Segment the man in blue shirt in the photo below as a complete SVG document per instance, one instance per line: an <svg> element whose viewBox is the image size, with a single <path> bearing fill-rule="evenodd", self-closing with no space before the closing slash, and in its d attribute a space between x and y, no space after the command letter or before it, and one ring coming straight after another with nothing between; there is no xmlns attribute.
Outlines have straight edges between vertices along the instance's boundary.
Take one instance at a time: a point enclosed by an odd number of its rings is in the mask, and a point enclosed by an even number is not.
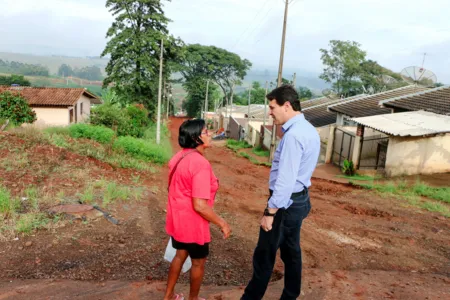
<svg viewBox="0 0 450 300"><path fill-rule="evenodd" d="M308 190L311 184L311 177L317 163L320 151L320 138L315 128L307 121L302 113L298 94L292 86L284 85L274 90L266 96L269 101L270 114L273 118L275 124L282 126L283 136L274 155L269 181L270 197L262 218L258 242L253 257L253 276L245 290L242 300L261 300L264 295L271 277L278 248L285 267L284 289L280 299L284 300L295 299L300 295L301 283L302 261L300 243L300 231L303 219L307 216L311 208Z"/></svg>

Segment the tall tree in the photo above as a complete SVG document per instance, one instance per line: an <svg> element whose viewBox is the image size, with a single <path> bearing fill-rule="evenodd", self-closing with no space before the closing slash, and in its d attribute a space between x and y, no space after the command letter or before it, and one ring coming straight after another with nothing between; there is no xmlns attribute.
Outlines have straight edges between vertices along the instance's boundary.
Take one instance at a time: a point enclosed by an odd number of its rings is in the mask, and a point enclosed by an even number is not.
<svg viewBox="0 0 450 300"><path fill-rule="evenodd" d="M330 49L319 49L322 54L321 58L324 66L323 72L320 76L320 78L332 84L337 93L346 96L354 94L361 86L359 79L361 72L361 64L365 62L366 52L360 49L361 44L354 42L348 41L330 40Z"/></svg>
<svg viewBox="0 0 450 300"><path fill-rule="evenodd" d="M161 40L164 39L164 50L165 70L164 75L167 79L170 75L170 71L166 68L170 66L170 61L176 59L180 53L181 41L169 35L167 27L170 20L165 16L160 0L108 0L105 5L115 17L115 21L109 29L106 36L109 40L101 56L111 55L106 70L107 75L103 83L105 87L113 82L113 88L118 95L128 103L140 103L145 105L151 112L155 111L159 71L159 55L161 48Z"/></svg>
<svg viewBox="0 0 450 300"><path fill-rule="evenodd" d="M186 82L200 77L211 80L219 86L222 91L224 96L223 100L224 104L229 102L231 91L234 85L238 85L243 79L251 66L251 62L246 59L242 59L239 55L214 46L207 46L196 44L186 46L180 71L185 79Z"/></svg>
<svg viewBox="0 0 450 300"><path fill-rule="evenodd" d="M193 78L192 76L189 80L183 83L184 88L188 94L185 101L183 103L183 108L186 112L189 117L200 117L200 113L204 110L205 105L206 93L206 89L207 83L205 78L201 77ZM211 111L215 108L215 103L219 100L220 96L218 92L218 86L211 81L208 87L208 110Z"/></svg>
<svg viewBox="0 0 450 300"><path fill-rule="evenodd" d="M63 64L59 67L58 72L58 76L66 77L71 76L73 75L73 71L72 67L66 64Z"/></svg>
<svg viewBox="0 0 450 300"><path fill-rule="evenodd" d="M300 101L304 101L313 98L313 94L311 90L308 88L303 86L299 86L298 90L296 91L298 92Z"/></svg>

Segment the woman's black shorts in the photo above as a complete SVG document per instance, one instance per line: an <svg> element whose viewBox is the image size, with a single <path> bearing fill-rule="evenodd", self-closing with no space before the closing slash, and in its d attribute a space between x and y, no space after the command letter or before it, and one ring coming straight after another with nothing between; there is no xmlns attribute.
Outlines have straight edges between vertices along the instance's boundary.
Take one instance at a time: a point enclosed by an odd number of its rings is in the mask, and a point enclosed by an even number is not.
<svg viewBox="0 0 450 300"><path fill-rule="evenodd" d="M178 250L186 250L191 258L192 259L202 259L207 257L209 253L209 243L205 243L204 245L200 245L195 243L184 243L176 241L172 236L172 247Z"/></svg>

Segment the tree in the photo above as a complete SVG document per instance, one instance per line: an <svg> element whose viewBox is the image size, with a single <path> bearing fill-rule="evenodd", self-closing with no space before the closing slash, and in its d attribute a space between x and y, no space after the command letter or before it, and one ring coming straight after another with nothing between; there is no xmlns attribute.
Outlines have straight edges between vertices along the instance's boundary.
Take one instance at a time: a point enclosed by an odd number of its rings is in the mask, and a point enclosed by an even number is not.
<svg viewBox="0 0 450 300"><path fill-rule="evenodd" d="M66 77L74 75L73 70L70 66L66 64L63 64L59 67L58 72L58 76Z"/></svg>
<svg viewBox="0 0 450 300"><path fill-rule="evenodd" d="M251 66L251 62L245 59L241 59L239 55L214 46L207 46L196 44L186 46L182 62L180 67L180 71L186 82L200 78L209 79L219 86L222 91L224 96L222 105L223 104L229 103L231 92L234 85L240 84Z"/></svg>
<svg viewBox="0 0 450 300"><path fill-rule="evenodd" d="M19 126L25 123L33 123L36 119L36 114L29 106L26 99L22 97L19 93L11 93L10 91L6 91L0 94L0 119L9 120L13 125Z"/></svg>
<svg viewBox="0 0 450 300"><path fill-rule="evenodd" d="M254 81L252 84L252 88L250 92L250 104L264 104L265 100L265 90L258 81ZM234 97L233 101L235 104L244 105L248 105L248 90L240 93Z"/></svg>
<svg viewBox="0 0 450 300"><path fill-rule="evenodd" d="M102 83L106 88L111 82L115 91L126 103L140 103L145 105L151 112L155 111L159 71L159 55L161 48L161 40L164 39L165 78L170 77L170 62L177 59L180 54L180 49L182 45L182 41L169 36L167 26L170 20L163 13L161 0L108 0L105 5L115 17L115 21L109 29L106 36L109 40L101 56L111 55L106 70L107 76Z"/></svg>
<svg viewBox="0 0 450 300"><path fill-rule="evenodd" d="M304 101L313 98L313 94L311 90L308 88L303 86L299 86L298 90L296 91L298 92L300 101Z"/></svg>
<svg viewBox="0 0 450 300"><path fill-rule="evenodd" d="M100 68L96 66L87 66L89 67L84 67L80 69L76 68L74 69L73 73L75 76L83 79L95 81L96 80L101 80L103 77Z"/></svg>
<svg viewBox="0 0 450 300"><path fill-rule="evenodd" d="M355 90L357 90L362 86L359 78L361 74L361 64L365 62L366 52L360 49L361 44L354 42L348 41L330 40L330 50L320 49L322 61L325 67L320 77L322 79L329 83L333 83L333 87L339 95L349 96L355 94Z"/></svg>
<svg viewBox="0 0 450 300"><path fill-rule="evenodd" d="M207 84L205 78L201 77L195 78L190 78L190 80L183 83L183 87L188 94L185 101L183 103L183 108L186 112L189 117L201 117L200 115L204 108L206 96L206 86ZM219 100L220 96L218 92L218 86L210 81L208 89L208 111L214 110L215 106L215 103Z"/></svg>
<svg viewBox="0 0 450 300"><path fill-rule="evenodd" d="M15 74L8 76L0 76L0 86L2 85L6 86L10 86L14 84L16 84L22 86L31 86L31 84L29 80L25 79L23 75L13 75Z"/></svg>

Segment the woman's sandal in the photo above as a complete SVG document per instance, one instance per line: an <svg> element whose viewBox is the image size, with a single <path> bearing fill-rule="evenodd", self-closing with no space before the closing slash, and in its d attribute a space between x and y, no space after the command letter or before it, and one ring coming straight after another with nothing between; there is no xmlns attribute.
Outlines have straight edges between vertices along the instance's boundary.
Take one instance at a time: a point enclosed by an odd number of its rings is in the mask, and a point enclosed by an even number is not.
<svg viewBox="0 0 450 300"><path fill-rule="evenodd" d="M184 300L184 298L183 294L175 294L173 300Z"/></svg>

